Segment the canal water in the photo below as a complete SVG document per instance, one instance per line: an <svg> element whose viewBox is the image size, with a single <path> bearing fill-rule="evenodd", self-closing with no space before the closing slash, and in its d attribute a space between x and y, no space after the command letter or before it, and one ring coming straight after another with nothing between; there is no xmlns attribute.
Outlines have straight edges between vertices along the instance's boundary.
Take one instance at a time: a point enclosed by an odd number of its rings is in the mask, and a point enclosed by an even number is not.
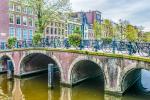
<svg viewBox="0 0 150 100"><path fill-rule="evenodd" d="M13 81L9 81L6 79L6 75L4 74L5 75L0 75L0 100L150 100L150 96L145 96L137 94L136 93L136 88L133 87L133 88L127 91L127 94L122 97L117 97L110 95L104 94L103 84L102 84L103 82L99 81L102 79L98 78L92 79L78 85L72 88L73 89L62 87L60 85L59 80L57 80L55 81L55 85L53 90L48 89L48 84L47 86L48 81L47 78L47 74L42 74L38 76L28 77L21 79L14 79Z"/></svg>

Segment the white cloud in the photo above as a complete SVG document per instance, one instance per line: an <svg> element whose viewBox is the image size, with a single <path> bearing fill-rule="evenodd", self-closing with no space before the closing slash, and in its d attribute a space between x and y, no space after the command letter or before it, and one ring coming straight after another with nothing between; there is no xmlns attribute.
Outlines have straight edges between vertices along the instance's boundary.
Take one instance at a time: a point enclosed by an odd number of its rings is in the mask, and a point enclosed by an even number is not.
<svg viewBox="0 0 150 100"><path fill-rule="evenodd" d="M150 27L150 22L149 17L150 19L150 14L148 14L150 10L150 5L149 7L150 1L150 0L70 0L72 4L73 8L73 10L78 11L85 10L83 11L94 10L98 10L102 12L102 16L105 18L108 18L114 21L118 21L120 19L126 19L130 21L132 23L136 25L141 25L145 27L147 28L145 29L150 29L147 27Z"/></svg>

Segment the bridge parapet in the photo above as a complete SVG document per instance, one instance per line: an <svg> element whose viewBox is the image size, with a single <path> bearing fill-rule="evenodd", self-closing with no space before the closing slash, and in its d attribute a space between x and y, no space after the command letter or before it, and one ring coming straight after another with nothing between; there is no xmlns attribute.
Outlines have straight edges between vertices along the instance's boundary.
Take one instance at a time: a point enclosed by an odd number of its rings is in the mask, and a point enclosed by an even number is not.
<svg viewBox="0 0 150 100"><path fill-rule="evenodd" d="M114 41L95 40L82 40L79 46L78 45L78 49L83 50L99 52L109 53L116 54L123 54L139 56L146 57L150 57L150 43L142 42L132 42L122 41L118 41L112 40ZM15 45L14 44L13 49L16 48L31 48L35 47L48 48L61 48L72 49L75 47L72 47L67 39L64 40L60 39L55 39L43 38L39 44L35 45L34 46L33 40L31 40L17 41ZM1 44L0 42L0 50L8 50L12 48L9 48L6 42L2 42Z"/></svg>

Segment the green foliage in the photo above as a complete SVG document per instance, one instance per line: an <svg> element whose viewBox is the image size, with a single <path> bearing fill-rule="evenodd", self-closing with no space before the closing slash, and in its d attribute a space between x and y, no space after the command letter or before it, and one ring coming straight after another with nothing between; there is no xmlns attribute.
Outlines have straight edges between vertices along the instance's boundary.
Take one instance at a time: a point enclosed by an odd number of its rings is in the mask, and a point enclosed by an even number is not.
<svg viewBox="0 0 150 100"><path fill-rule="evenodd" d="M81 34L82 36L82 32L80 28L81 27L77 27L72 31L77 34Z"/></svg>
<svg viewBox="0 0 150 100"><path fill-rule="evenodd" d="M101 31L102 27L101 29L101 24L96 21L95 20L93 25L94 35L95 39L100 39L101 37Z"/></svg>
<svg viewBox="0 0 150 100"><path fill-rule="evenodd" d="M102 38L102 41L105 43L111 43L112 41L112 37L105 37L107 38Z"/></svg>
<svg viewBox="0 0 150 100"><path fill-rule="evenodd" d="M15 45L17 41L18 40L14 37L12 37L7 40L8 45L7 43L8 47L9 48L13 48Z"/></svg>
<svg viewBox="0 0 150 100"><path fill-rule="evenodd" d="M40 44L42 37L43 36L39 33L35 33L33 37L33 44L37 46L38 45Z"/></svg>
<svg viewBox="0 0 150 100"><path fill-rule="evenodd" d="M105 37L113 37L114 35L113 31L113 27L112 23L109 19L105 19L102 24L102 29L105 35Z"/></svg>
<svg viewBox="0 0 150 100"><path fill-rule="evenodd" d="M125 36L128 41L135 42L138 38L138 30L133 26L129 24L129 25L126 26L124 36L125 34Z"/></svg>
<svg viewBox="0 0 150 100"><path fill-rule="evenodd" d="M46 26L49 25L50 22L55 19L56 20L61 19L59 18L63 16L62 14L65 12L70 11L70 5L69 0L57 0L53 2L50 0L22 0L20 1L26 4L31 8L32 8L35 15L37 15L36 19L37 18L36 24L37 32L43 33Z"/></svg>
<svg viewBox="0 0 150 100"><path fill-rule="evenodd" d="M143 41L146 42L150 42L150 32L146 32L145 34L144 32Z"/></svg>
<svg viewBox="0 0 150 100"><path fill-rule="evenodd" d="M68 40L69 38L69 44L73 46L74 47L78 47L80 45L82 38L80 34L74 33L76 34L73 34L69 35Z"/></svg>

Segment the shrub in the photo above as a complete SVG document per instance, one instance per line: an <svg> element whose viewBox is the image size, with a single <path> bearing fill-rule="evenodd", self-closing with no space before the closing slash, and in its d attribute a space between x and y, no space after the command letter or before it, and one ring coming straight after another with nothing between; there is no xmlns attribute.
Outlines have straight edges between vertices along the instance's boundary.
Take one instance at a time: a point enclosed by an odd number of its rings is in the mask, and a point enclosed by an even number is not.
<svg viewBox="0 0 150 100"><path fill-rule="evenodd" d="M7 43L8 47L9 49L10 47L10 49L14 47L17 41L18 40L14 37L12 37L7 40L8 45Z"/></svg>
<svg viewBox="0 0 150 100"><path fill-rule="evenodd" d="M112 42L112 38L110 37L105 37L107 38L102 38L102 41L105 43L111 43Z"/></svg>
<svg viewBox="0 0 150 100"><path fill-rule="evenodd" d="M80 44L82 39L80 34L75 34L77 33L69 35L69 39L68 37L69 41L69 44L72 45L72 46L77 48Z"/></svg>
<svg viewBox="0 0 150 100"><path fill-rule="evenodd" d="M33 44L37 46L38 45L39 45L42 39L42 35L39 33L35 33L33 37Z"/></svg>

